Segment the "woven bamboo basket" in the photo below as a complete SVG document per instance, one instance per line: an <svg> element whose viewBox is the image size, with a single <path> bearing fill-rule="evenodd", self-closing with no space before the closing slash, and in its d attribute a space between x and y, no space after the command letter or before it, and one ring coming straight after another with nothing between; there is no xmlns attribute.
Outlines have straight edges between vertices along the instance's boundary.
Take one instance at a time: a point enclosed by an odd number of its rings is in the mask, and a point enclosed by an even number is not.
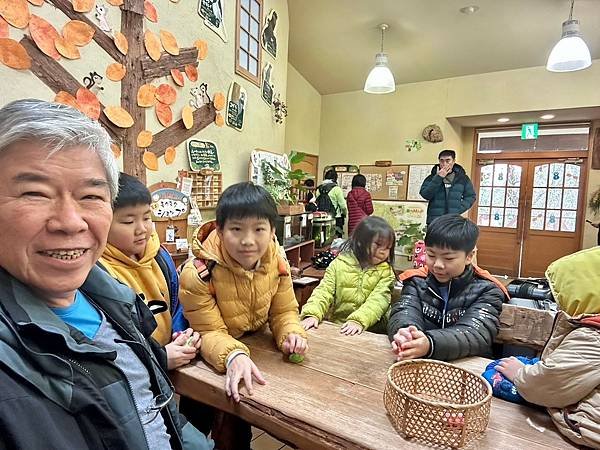
<svg viewBox="0 0 600 450"><path fill-rule="evenodd" d="M421 359L397 362L389 368L384 394L384 404L394 426L405 438L417 440L444 447L459 448L469 445L472 441L482 436L489 422L492 391L491 387L484 378L466 370L445 362Z"/></svg>

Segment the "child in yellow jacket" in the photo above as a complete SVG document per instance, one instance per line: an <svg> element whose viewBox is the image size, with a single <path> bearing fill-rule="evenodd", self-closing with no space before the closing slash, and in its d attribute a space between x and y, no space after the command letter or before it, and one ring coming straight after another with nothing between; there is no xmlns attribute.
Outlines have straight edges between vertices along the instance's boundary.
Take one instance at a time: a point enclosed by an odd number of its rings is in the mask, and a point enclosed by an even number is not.
<svg viewBox="0 0 600 450"><path fill-rule="evenodd" d="M180 299L184 308L184 313L192 328L202 335L201 356L220 372L226 371L225 390L237 403L240 399L238 385L243 380L248 392L252 395L252 377L260 384L266 383L263 376L250 358L249 348L237 339L246 333L256 331L268 322L277 346L284 353L303 354L307 348L306 332L301 325L288 264L274 238L277 214L275 202L265 189L248 182L243 182L231 186L223 192L216 209L216 228L206 235L206 226L199 229L193 242L193 252L197 259L189 262L185 265L180 278Z"/></svg>
<svg viewBox="0 0 600 450"><path fill-rule="evenodd" d="M550 265L546 273L555 299L561 309L557 315L552 334L545 346L540 361L532 365L525 365L514 357L503 359L495 369L513 382L519 394L529 402L546 407L558 430L578 446L600 448L600 298L597 293L600 282L600 247L594 247L559 259Z"/></svg>

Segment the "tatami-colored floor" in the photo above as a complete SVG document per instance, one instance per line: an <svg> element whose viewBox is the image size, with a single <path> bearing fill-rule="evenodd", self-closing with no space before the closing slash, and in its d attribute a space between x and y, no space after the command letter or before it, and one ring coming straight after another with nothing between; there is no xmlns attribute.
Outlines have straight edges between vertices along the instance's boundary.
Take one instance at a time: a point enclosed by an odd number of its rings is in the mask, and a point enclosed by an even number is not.
<svg viewBox="0 0 600 450"><path fill-rule="evenodd" d="M251 446L253 450L293 450L292 448L279 441L260 429L253 427L252 432L253 437Z"/></svg>

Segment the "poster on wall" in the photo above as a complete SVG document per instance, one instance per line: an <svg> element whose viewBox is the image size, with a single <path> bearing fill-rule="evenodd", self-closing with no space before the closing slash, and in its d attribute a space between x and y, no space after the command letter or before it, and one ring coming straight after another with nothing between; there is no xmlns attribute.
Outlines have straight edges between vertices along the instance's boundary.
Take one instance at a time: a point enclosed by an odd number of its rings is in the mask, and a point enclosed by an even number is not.
<svg viewBox="0 0 600 450"><path fill-rule="evenodd" d="M396 255L407 256L412 256L415 242L424 238L427 212L427 205L423 203L408 202L402 201L373 201L374 211L373 215L382 217L387 221L394 230L396 237L396 246L395 251Z"/></svg>
<svg viewBox="0 0 600 450"><path fill-rule="evenodd" d="M269 105L271 105L273 101L273 96L274 88L272 79L272 75L273 67L271 63L267 62L264 66L263 70L262 83L261 96L264 101Z"/></svg>
<svg viewBox="0 0 600 450"><path fill-rule="evenodd" d="M198 13L204 20L205 25L213 31L225 42L227 42L226 28L224 22L224 6L225 0L199 0L198 5Z"/></svg>
<svg viewBox="0 0 600 450"><path fill-rule="evenodd" d="M426 177L430 174L433 164L427 165L410 165L409 168L408 180L407 195L407 200L412 201L427 201L419 194L421 186Z"/></svg>
<svg viewBox="0 0 600 450"><path fill-rule="evenodd" d="M277 54L277 45L276 28L277 20L278 16L276 10L271 10L268 15L267 15L262 33L262 45L265 50L275 58Z"/></svg>
<svg viewBox="0 0 600 450"><path fill-rule="evenodd" d="M187 148L188 158L191 170L196 172L205 169L209 169L215 172L220 172L220 166L217 147L215 143L208 141L202 141L193 139L187 140Z"/></svg>
<svg viewBox="0 0 600 450"><path fill-rule="evenodd" d="M251 152L249 167L249 180L255 184L260 185L264 185L264 180L262 171L263 161L267 161L274 165L281 167L288 170L291 168L289 158L284 154L279 154L263 150L256 149Z"/></svg>
<svg viewBox="0 0 600 450"><path fill-rule="evenodd" d="M239 131L241 131L243 127L245 111L246 110L247 92L241 85L236 82L232 82L229 89L228 94L226 121L229 126Z"/></svg>

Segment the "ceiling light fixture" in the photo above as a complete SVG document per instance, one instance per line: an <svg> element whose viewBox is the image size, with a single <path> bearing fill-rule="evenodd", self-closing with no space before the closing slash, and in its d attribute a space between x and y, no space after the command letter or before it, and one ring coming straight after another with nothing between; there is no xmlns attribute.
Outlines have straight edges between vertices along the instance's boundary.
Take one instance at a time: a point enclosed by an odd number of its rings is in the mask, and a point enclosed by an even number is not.
<svg viewBox="0 0 600 450"><path fill-rule="evenodd" d="M571 0L571 6L568 20L562 23L562 35L560 40L554 47L551 52L547 62L546 69L552 72L570 72L585 69L591 65L591 58L589 50L586 44L581 37L579 21L572 18L574 4L574 0Z"/></svg>
<svg viewBox="0 0 600 450"><path fill-rule="evenodd" d="M473 14L479 10L479 6L475 5L468 5L470 6L461 7L459 11L464 14L468 15L472 15Z"/></svg>
<svg viewBox="0 0 600 450"><path fill-rule="evenodd" d="M511 119L506 117L502 117L497 119L497 122L504 123L511 121L509 120Z"/></svg>
<svg viewBox="0 0 600 450"><path fill-rule="evenodd" d="M375 94L383 94L390 93L395 91L395 81L392 73L388 66L388 61L387 54L383 52L384 33L388 26L387 24L380 24L379 27L381 31L381 51L376 54L375 65L367 77L364 87L364 92Z"/></svg>
<svg viewBox="0 0 600 450"><path fill-rule="evenodd" d="M555 115L553 114L545 114L539 117L541 118L539 119L548 120L555 118Z"/></svg>

